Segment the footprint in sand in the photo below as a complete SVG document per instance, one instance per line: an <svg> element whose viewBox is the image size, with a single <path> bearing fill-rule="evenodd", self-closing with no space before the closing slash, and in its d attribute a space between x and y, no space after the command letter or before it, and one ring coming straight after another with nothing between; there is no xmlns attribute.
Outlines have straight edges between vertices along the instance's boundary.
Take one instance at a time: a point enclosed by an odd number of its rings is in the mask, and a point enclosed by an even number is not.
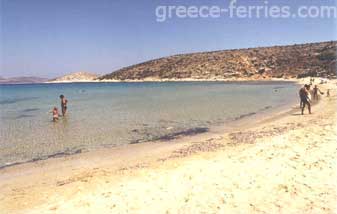
<svg viewBox="0 0 337 214"><path fill-rule="evenodd" d="M50 210L57 210L58 208L58 206L54 206L50 208L48 209Z"/></svg>
<svg viewBox="0 0 337 214"><path fill-rule="evenodd" d="M102 197L103 196L106 198L112 197L111 196L112 193L110 192L105 192L107 193L102 193Z"/></svg>

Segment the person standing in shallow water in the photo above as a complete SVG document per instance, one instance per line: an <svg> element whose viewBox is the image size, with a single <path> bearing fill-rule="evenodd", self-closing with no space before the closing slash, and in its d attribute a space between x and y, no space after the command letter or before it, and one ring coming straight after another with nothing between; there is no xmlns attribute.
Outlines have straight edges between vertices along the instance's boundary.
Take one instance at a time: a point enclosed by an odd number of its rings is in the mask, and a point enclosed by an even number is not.
<svg viewBox="0 0 337 214"><path fill-rule="evenodd" d="M60 95L61 103L62 116L65 116L67 111L67 104L68 100L63 96L65 95Z"/></svg>

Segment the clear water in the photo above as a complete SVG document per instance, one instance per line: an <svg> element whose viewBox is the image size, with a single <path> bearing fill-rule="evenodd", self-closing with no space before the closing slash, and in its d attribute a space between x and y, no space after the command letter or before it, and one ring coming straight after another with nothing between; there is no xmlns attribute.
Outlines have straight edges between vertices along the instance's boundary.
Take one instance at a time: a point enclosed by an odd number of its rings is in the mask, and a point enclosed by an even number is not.
<svg viewBox="0 0 337 214"><path fill-rule="evenodd" d="M230 125L229 121L246 114L260 111L266 108L283 105L296 97L298 85L290 83L235 83L192 82L188 83L95 83L23 85L0 85L0 167L12 163L44 158L57 153L73 153L80 150L85 151L108 146L113 146L154 140L167 135L195 128L207 128L213 126L226 124ZM55 123L51 121L53 116L50 112L54 106L60 108L59 94L64 94L68 100L68 116Z"/></svg>

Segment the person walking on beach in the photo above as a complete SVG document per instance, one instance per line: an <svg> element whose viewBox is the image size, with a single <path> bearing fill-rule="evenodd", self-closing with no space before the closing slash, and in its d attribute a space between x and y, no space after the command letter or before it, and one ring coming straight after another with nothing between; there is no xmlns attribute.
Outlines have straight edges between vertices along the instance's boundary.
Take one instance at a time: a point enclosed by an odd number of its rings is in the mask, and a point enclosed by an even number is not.
<svg viewBox="0 0 337 214"><path fill-rule="evenodd" d="M314 100L318 100L318 92L321 94L323 94L323 92L321 92L319 88L318 88L316 84L315 87L313 89L313 98Z"/></svg>
<svg viewBox="0 0 337 214"><path fill-rule="evenodd" d="M61 103L62 116L66 116L65 115L67 111L67 105L68 101L65 97L64 95L60 95Z"/></svg>
<svg viewBox="0 0 337 214"><path fill-rule="evenodd" d="M301 110L304 104L305 99L306 101L306 92L308 87L310 87L310 85L306 84L305 83L304 87L299 90L300 104L300 106ZM308 93L309 94L310 94L309 90Z"/></svg>
<svg viewBox="0 0 337 214"><path fill-rule="evenodd" d="M311 107L310 100L311 102L310 89L310 85L307 85L307 84L302 88L300 89L299 94L301 102L301 113L303 116L305 107L307 104L308 108L309 114L311 114Z"/></svg>
<svg viewBox="0 0 337 214"><path fill-rule="evenodd" d="M300 103L300 109L302 109L303 103L302 98L303 90L305 89L301 88L299 91ZM304 88L306 86L305 84Z"/></svg>

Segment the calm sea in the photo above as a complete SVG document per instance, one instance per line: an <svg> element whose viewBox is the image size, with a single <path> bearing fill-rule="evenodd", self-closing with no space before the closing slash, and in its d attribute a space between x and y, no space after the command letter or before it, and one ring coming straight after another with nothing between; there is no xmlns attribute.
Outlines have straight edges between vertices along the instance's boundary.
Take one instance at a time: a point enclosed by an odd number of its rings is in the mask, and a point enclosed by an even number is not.
<svg viewBox="0 0 337 214"><path fill-rule="evenodd" d="M284 105L297 99L297 92L298 86L292 83L271 82L257 83L185 82L187 83L93 83L59 84L5 85L0 85L0 166L50 157L59 154L69 154L98 148L150 141L160 139L170 139L177 135L192 132L202 132L213 126L217 126L227 124L243 115L248 115L254 112L259 112L269 108ZM68 115L54 123L50 112L54 106L60 108L59 94L64 94L68 100Z"/></svg>

